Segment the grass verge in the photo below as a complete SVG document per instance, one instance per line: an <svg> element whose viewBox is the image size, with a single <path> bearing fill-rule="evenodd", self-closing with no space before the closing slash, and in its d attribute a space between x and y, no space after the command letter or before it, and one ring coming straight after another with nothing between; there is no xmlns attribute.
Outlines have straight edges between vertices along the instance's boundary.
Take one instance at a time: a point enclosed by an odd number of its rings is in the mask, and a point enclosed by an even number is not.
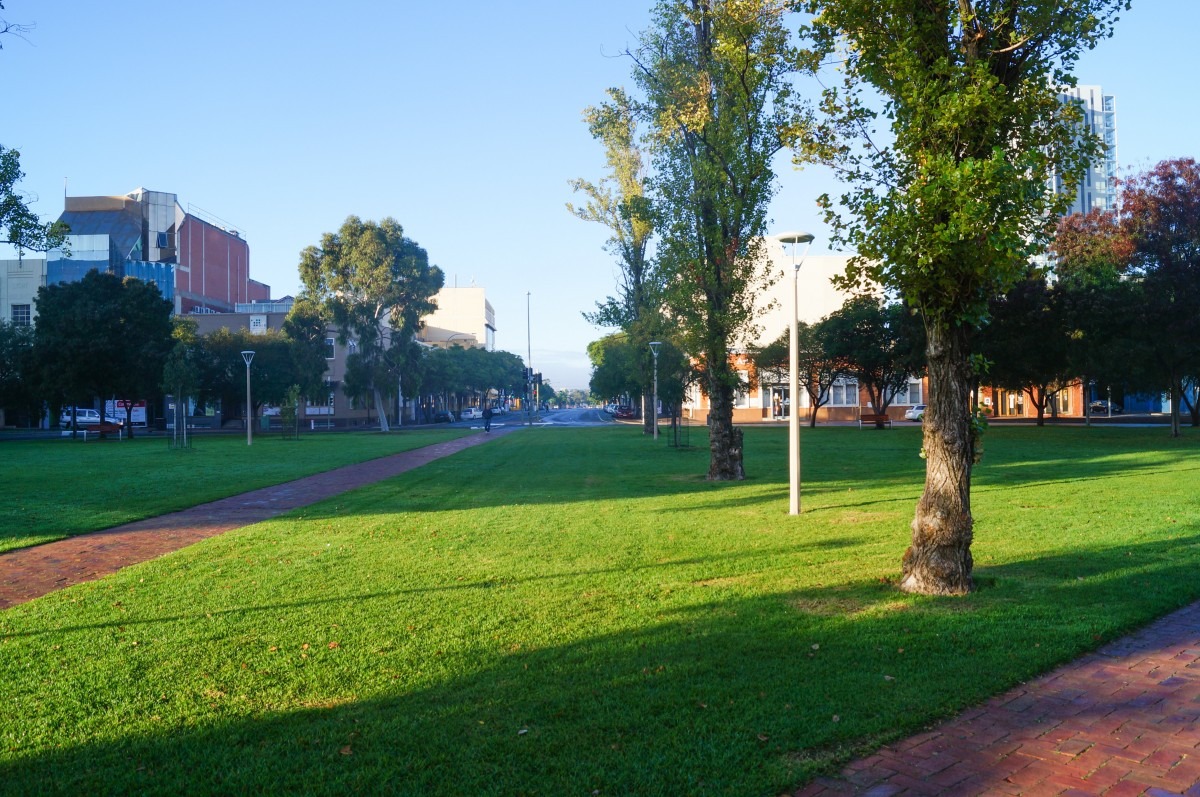
<svg viewBox="0 0 1200 797"><path fill-rule="evenodd" d="M0 781L15 792L65 793L730 794L777 794L886 740L910 733L1199 597L1200 514L1193 497L1200 456L1195 434L1173 442L1161 430L993 428L975 488L977 593L956 599L903 596L893 586L922 475L917 428L870 432L842 428L804 431L804 516L787 516L786 435L782 430L747 429L748 480L734 485L705 483L706 450L657 447L631 429L530 429L280 519L253 526L0 613L0 676L7 698L0 724Z"/></svg>
<svg viewBox="0 0 1200 797"><path fill-rule="evenodd" d="M350 464L421 447L470 433L466 430L434 429L391 433L346 433L309 435L288 441L277 435L261 435L248 447L242 437L220 435L195 437L193 449L171 450L162 438L84 442L65 438L43 441L6 441L0 454L0 479L6 499L0 503L0 551L35 545L162 514Z"/></svg>

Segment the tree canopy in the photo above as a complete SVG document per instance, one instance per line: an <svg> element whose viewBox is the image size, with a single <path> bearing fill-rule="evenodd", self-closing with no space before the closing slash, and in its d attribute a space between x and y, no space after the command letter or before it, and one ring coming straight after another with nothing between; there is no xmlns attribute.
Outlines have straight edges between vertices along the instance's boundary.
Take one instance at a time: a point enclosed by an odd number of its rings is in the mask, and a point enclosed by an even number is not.
<svg viewBox="0 0 1200 797"><path fill-rule="evenodd" d="M20 154L17 150L0 146L0 243L10 244L20 249L39 251L55 248L62 245L68 230L65 224L59 222L43 223L37 215L29 209L27 198L17 189L17 185L24 175L20 168Z"/></svg>
<svg viewBox="0 0 1200 797"><path fill-rule="evenodd" d="M733 400L741 381L731 360L732 349L752 331L758 293L775 280L761 251L768 204L776 188L771 159L793 138L804 119L789 80L796 61L785 23L785 4L776 0L662 0L654 10L652 27L641 35L637 49L628 53L635 65L634 77L644 96L637 113L649 128L654 170L652 179L654 216L661 238L658 254L666 289L666 301L672 325L680 332L682 347L698 359L709 399L710 480L742 479L745 475L740 431L732 425Z"/></svg>
<svg viewBox="0 0 1200 797"><path fill-rule="evenodd" d="M389 428L383 399L400 380L406 367L413 366L411 343L422 317L437 309L433 298L445 283L441 269L429 263L427 252L405 234L400 224L390 216L377 223L349 216L338 232L323 235L319 246L309 246L302 252L299 268L305 298L323 305L337 326L343 341L352 340L357 348L353 366L355 389L372 393L383 431Z"/></svg>
<svg viewBox="0 0 1200 797"><path fill-rule="evenodd" d="M838 210L827 196L824 201L838 240L859 254L847 276L847 284L878 283L920 312L926 327L930 390L924 424L925 488L915 512L911 545L903 557L902 589L922 593L959 594L972 589L970 477L981 427L972 419L970 393L976 374L971 335L987 315L989 301L1015 283L1052 234L1055 216L1065 210L1085 164L1100 151L1098 138L1081 134L1081 110L1073 103L1060 101L1060 88L1075 85L1071 71L1081 52L1109 35L1126 0L966 0L914 3L907 0L802 0L800 7L814 15L808 31L815 43L806 60L815 71L827 60L838 60L843 82L826 87L822 107L827 113L817 144L801 153L826 157L850 185ZM1045 188L1052 173L1062 177L1068 193L1054 194Z"/></svg>
<svg viewBox="0 0 1200 797"><path fill-rule="evenodd" d="M54 407L67 402L74 405L112 397L135 400L157 390L167 358L174 345L171 320L172 306L153 284L92 270L79 281L39 287L36 299L38 321L35 329L34 346L38 383Z"/></svg>

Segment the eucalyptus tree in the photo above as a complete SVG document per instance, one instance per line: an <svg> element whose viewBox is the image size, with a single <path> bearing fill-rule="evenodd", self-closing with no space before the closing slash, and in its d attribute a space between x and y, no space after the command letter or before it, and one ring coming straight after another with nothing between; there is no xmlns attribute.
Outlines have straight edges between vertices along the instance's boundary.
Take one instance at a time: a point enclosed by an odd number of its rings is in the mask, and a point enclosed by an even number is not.
<svg viewBox="0 0 1200 797"><path fill-rule="evenodd" d="M649 129L654 171L650 180L659 234L658 259L665 283L667 314L685 349L697 359L709 400L710 480L738 480L745 477L741 431L733 426L733 402L740 380L730 355L753 331L757 295L773 281L763 243L769 202L776 188L772 158L790 142L805 119L790 87L795 53L785 24L786 8L781 0L661 0L653 13L653 26L641 36L636 50L627 52L635 64L634 75L644 98L637 111Z"/></svg>
<svg viewBox="0 0 1200 797"><path fill-rule="evenodd" d="M972 336L987 313L988 301L1016 282L1052 233L1054 219L1065 210L1085 164L1099 152L1100 140L1083 132L1079 107L1059 100L1061 88L1076 84L1071 72L1080 54L1110 34L1125 0L929 0L798 0L797 6L812 14L810 68L836 60L844 81L827 87L822 104L829 111L827 136L837 136L833 162L850 185L839 211L825 198L836 241L850 245L860 256L848 271L848 283L878 282L919 311L926 327L930 391L923 427L927 479L912 522L912 543L903 556L902 590L932 594L960 594L972 589L971 472L982 427L971 414L970 393L978 360L972 356ZM1051 174L1062 176L1067 191L1057 195L1044 189Z"/></svg>
<svg viewBox="0 0 1200 797"><path fill-rule="evenodd" d="M39 287L35 300L38 319L34 334L35 379L54 406L65 401L73 406L116 395L128 399L146 398L160 386L164 367L173 345L171 318L172 305L153 284L92 269L80 281ZM127 404L127 417L132 409Z"/></svg>
<svg viewBox="0 0 1200 797"><path fill-rule="evenodd" d="M353 390L373 396L382 431L389 430L384 398L395 384L397 398L403 389L400 382L404 369L412 364L414 350L410 346L421 317L437 309L433 298L444 284L443 272L430 263L426 251L406 235L397 220L388 217L377 223L349 216L338 232L323 234L320 245L307 247L301 254L299 269L305 297L324 305L343 340L354 340L357 351L348 367L355 374Z"/></svg>

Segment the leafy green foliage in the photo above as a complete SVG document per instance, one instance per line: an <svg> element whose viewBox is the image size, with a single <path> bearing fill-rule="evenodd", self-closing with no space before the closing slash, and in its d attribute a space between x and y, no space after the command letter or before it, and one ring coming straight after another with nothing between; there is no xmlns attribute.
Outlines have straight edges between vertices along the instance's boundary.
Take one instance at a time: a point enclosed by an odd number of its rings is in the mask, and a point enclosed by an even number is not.
<svg viewBox="0 0 1200 797"><path fill-rule="evenodd" d="M42 223L38 216L28 208L26 198L17 189L17 184L24 176L19 163L20 156L19 151L0 145L0 243L10 244L21 250L43 251L61 246L69 229L61 222ZM5 23L0 19L0 34L6 31Z"/></svg>
<svg viewBox="0 0 1200 797"><path fill-rule="evenodd" d="M1083 131L1078 105L1059 101L1060 88L1076 85L1071 72L1081 52L1109 35L1126 0L965 0L914 4L908 0L803 0L798 5L815 16L806 31L814 43L802 60L815 72L825 60L837 60L844 79L823 92L824 121L814 143L800 149L800 156L830 162L850 187L840 198L841 212L827 195L823 200L836 240L858 252L842 284L847 287L881 285L920 313L926 327L930 390L924 426L927 478L912 526L914 540L903 558L903 589L930 594L961 594L971 589L971 468L975 455L970 409L972 334L986 318L990 300L1016 283L1054 232L1053 219L1067 207L1087 162L1099 154L1100 140ZM1045 190L1051 175L1063 178L1063 194ZM878 109L865 87L878 91Z"/></svg>
<svg viewBox="0 0 1200 797"><path fill-rule="evenodd" d="M599 326L625 327L656 311L662 287L660 275L647 255L647 248L653 233L650 204L646 194L646 179L642 152L637 142L637 124L633 102L623 89L608 89L609 102L585 110L584 119L592 136L604 145L609 174L597 184L581 179L571 180L572 189L587 196L587 203L578 207L568 202L567 209L578 218L603 225L612 233L606 246L617 258L621 270L617 296L598 303L596 312L584 314L588 320Z"/></svg>
<svg viewBox="0 0 1200 797"><path fill-rule="evenodd" d="M840 374L853 377L866 392L874 413L884 414L897 393L908 385L910 378L921 374L924 366L924 335L920 325L915 322L909 309L900 303L888 303L876 296L858 296L849 299L822 322L826 354L837 363Z"/></svg>
<svg viewBox="0 0 1200 797"><path fill-rule="evenodd" d="M90 403L97 398L141 399L153 394L161 383L163 370L173 346L170 302L163 298L156 285L131 278L121 279L112 274L92 270L77 282L43 286L36 295L37 319L34 341L36 372L33 379L53 405Z"/></svg>
<svg viewBox="0 0 1200 797"><path fill-rule="evenodd" d="M649 127L655 173L651 181L656 226L663 238L657 254L667 289L668 314L679 335L679 344L699 361L711 407L709 479L734 480L745 477L740 433L732 425L733 396L741 381L731 361L731 350L752 330L757 295L775 279L761 250L768 204L775 189L772 159L793 137L806 117L792 92L790 77L795 57L784 22L785 6L773 0L734 1L730 0L664 0L654 8L653 27L642 35L636 52L628 53L635 63L634 76L645 97L637 112Z"/></svg>
<svg viewBox="0 0 1200 797"><path fill-rule="evenodd" d="M339 329L342 341L353 341L357 349L346 380L354 396L372 392L383 431L389 429L383 399L399 381L407 368L415 377L419 352L412 344L421 318L436 309L433 298L445 282L440 268L430 264L426 251L406 235L397 220L388 217L377 223L349 216L337 233L323 234L320 246L308 246L301 254L299 269L306 299L322 305Z"/></svg>
<svg viewBox="0 0 1200 797"><path fill-rule="evenodd" d="M20 417L26 425L37 422L41 399L33 388L33 380L29 374L37 368L33 360L34 331L32 326L20 326L0 321L0 408L5 409L5 421L11 426Z"/></svg>
<svg viewBox="0 0 1200 797"><path fill-rule="evenodd" d="M806 0L802 5L813 14L814 58L843 54L844 83L826 90L824 108L831 113L824 133L842 144L831 161L854 187L840 199L849 216L842 216L827 197L828 217L841 240L861 256L849 274L850 284L877 283L894 290L935 325L977 324L986 316L988 301L1022 277L1027 263L1052 236L1055 217L1067 207L1087 162L1098 154L1100 143L1092 136L1080 136L1080 112L1074 103L1059 102L1059 87L1075 85L1071 70L1080 53L1111 33L1117 11L1129 4L1124 0L1086 0L1066 7L1048 0L1003 1L987 0L913 5L902 0ZM864 100L863 83L881 92L884 102L881 113ZM1053 173L1064 179L1063 193L1048 193L1044 186Z"/></svg>
<svg viewBox="0 0 1200 797"><path fill-rule="evenodd" d="M843 362L833 352L828 319L823 319L813 325L799 320L796 325L798 365L797 382L808 395L810 411L809 425L815 427L817 410L829 402L831 389L835 380L844 375ZM753 360L760 384L789 384L790 343L788 333L785 332L773 342L754 353Z"/></svg>

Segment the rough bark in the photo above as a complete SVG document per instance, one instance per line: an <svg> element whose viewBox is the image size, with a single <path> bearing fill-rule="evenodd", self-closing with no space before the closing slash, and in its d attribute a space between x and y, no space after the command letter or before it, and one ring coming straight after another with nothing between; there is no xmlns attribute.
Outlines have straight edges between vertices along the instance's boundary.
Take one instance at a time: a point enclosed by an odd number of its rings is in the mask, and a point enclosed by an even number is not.
<svg viewBox="0 0 1200 797"><path fill-rule="evenodd" d="M970 412L970 390L973 376L968 357L968 332L962 326L942 330L930 323L927 341L930 393L923 424L923 442L927 471L925 486L912 523L912 543L904 555L901 590L924 594L951 595L967 593L972 589L972 557L970 551L973 533L973 522L970 506L970 480L974 457L974 441Z"/></svg>
<svg viewBox="0 0 1200 797"><path fill-rule="evenodd" d="M710 439L710 466L707 479L717 481L736 481L745 479L743 456L743 435L741 430L734 427L732 418L733 408L733 391L728 382L721 374L710 371L707 381L710 400L710 410L708 418L708 427Z"/></svg>

